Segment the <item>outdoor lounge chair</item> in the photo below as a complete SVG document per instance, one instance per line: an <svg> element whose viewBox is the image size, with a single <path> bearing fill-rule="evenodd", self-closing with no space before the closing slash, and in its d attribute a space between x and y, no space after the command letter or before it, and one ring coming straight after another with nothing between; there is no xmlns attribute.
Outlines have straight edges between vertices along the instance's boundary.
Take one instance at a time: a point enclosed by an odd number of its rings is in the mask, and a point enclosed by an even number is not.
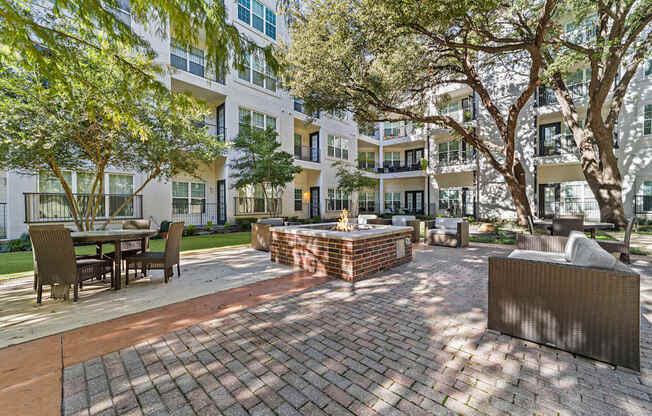
<svg viewBox="0 0 652 416"><path fill-rule="evenodd" d="M37 287L37 304L41 303L43 285L68 284L74 287L74 301L78 301L78 291L81 287L83 281L103 276L106 270L110 268L113 283L114 275L111 259L105 258L96 259L92 258L76 258L72 239L69 230L63 227L42 227L36 226L29 229L30 238L33 246L36 271L38 268Z"/></svg>
<svg viewBox="0 0 652 416"><path fill-rule="evenodd" d="M178 274L180 277L180 261L179 257L181 240L184 227L184 222L177 222L170 224L164 252L154 252L148 251L133 255L125 258L126 264L126 271L125 284L129 285L129 273L130 265L141 265L145 271L152 269L160 269L164 270L164 276L166 284L173 273L173 266L176 265Z"/></svg>
<svg viewBox="0 0 652 416"><path fill-rule="evenodd" d="M461 218L448 218L442 217L430 221L426 221L425 236L425 243L429 245L439 245L451 247L468 247L469 243L469 222Z"/></svg>
<svg viewBox="0 0 652 416"><path fill-rule="evenodd" d="M550 346L638 371L640 367L639 347L640 339L640 276L599 247L595 241L586 237L584 233L574 232L570 237L517 234L518 249L506 257L489 257L488 309L488 329Z"/></svg>
<svg viewBox="0 0 652 416"><path fill-rule="evenodd" d="M583 226L584 220L584 216L561 216L553 218L552 233L553 236L569 236L571 231L578 231L583 232L584 230Z"/></svg>
<svg viewBox="0 0 652 416"><path fill-rule="evenodd" d="M636 217L631 217L628 221L625 232L623 241L613 240L596 240L600 246L604 249L609 252L616 252L620 253L620 260L624 262L629 264L631 262L630 255L630 241L633 228L636 221Z"/></svg>

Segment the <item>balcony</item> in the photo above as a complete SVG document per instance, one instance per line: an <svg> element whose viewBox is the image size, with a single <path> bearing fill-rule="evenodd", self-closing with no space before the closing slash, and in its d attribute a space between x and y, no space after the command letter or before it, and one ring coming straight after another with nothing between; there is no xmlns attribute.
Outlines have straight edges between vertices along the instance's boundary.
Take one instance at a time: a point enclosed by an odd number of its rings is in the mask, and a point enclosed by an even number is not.
<svg viewBox="0 0 652 416"><path fill-rule="evenodd" d="M244 197L234 197L234 216L255 215L274 215L281 212L281 198L270 198Z"/></svg>
<svg viewBox="0 0 652 416"><path fill-rule="evenodd" d="M295 145L294 150L294 157L299 160L312 162L319 163L320 161L320 155L319 148L316 148L308 146L299 146Z"/></svg>
<svg viewBox="0 0 652 416"><path fill-rule="evenodd" d="M206 226L209 221L216 225L218 221L217 203L206 203L203 201L200 203L193 203L188 205L187 201L181 201L186 203L173 203L172 208L172 222L184 222L184 225Z"/></svg>
<svg viewBox="0 0 652 416"><path fill-rule="evenodd" d="M379 163L375 160L359 160L358 163L358 168L361 170L372 172L376 172L377 167Z"/></svg>
<svg viewBox="0 0 652 416"><path fill-rule="evenodd" d="M380 140L380 130L376 128L372 127L361 127L359 131L360 135L362 135L370 137L377 140Z"/></svg>
<svg viewBox="0 0 652 416"><path fill-rule="evenodd" d="M5 239L7 236L7 224L6 220L7 216L7 203L0 203L0 239Z"/></svg>
<svg viewBox="0 0 652 416"><path fill-rule="evenodd" d="M463 151L459 152L442 152L438 153L438 157L437 166L456 166L465 165L470 163L474 163L477 159L477 154L471 151Z"/></svg>
<svg viewBox="0 0 652 416"><path fill-rule="evenodd" d="M398 163L394 163L390 164L385 163L383 167L378 167L377 170L378 173L393 173L402 172L419 171L423 170L421 163L414 164L402 165Z"/></svg>
<svg viewBox="0 0 652 416"><path fill-rule="evenodd" d="M556 156L566 155L579 156L579 152L572 136L573 135L566 135L559 134L543 138L539 138L539 145L537 157Z"/></svg>
<svg viewBox="0 0 652 416"><path fill-rule="evenodd" d="M535 106L540 107L551 105L557 105L558 103L553 89L548 87L539 87L536 92L535 99ZM574 100L585 98L588 94L589 82L582 82L580 83L568 84L567 88L573 99Z"/></svg>
<svg viewBox="0 0 652 416"><path fill-rule="evenodd" d="M301 113L317 119L319 118L319 112L317 111L312 114L312 115L308 113L305 107L304 99L294 98L294 110Z"/></svg>
<svg viewBox="0 0 652 416"><path fill-rule="evenodd" d="M24 193L25 211L25 223L69 222L74 221L71 208L65 193ZM101 196L101 202L97 207L97 212L96 219L103 220L110 218L131 195L125 194L105 194ZM135 195L133 199L122 208L115 219L143 219L143 214L142 195ZM91 194L78 193L73 195L79 208L82 212L81 215L84 216L84 211L89 205Z"/></svg>
<svg viewBox="0 0 652 416"><path fill-rule="evenodd" d="M226 128L224 127L218 127L216 124L212 123L204 122L199 122L201 123L197 123L202 127L206 127L210 136L216 137L217 141L222 142L224 142L226 138Z"/></svg>

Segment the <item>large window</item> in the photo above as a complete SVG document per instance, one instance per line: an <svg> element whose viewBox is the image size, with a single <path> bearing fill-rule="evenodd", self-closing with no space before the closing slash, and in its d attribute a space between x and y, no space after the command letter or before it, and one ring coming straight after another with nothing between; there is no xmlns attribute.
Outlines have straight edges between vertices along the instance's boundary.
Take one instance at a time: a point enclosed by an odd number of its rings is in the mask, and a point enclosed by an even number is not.
<svg viewBox="0 0 652 416"><path fill-rule="evenodd" d="M359 168L362 169L372 170L375 169L375 152L365 152L363 151L358 153L358 160Z"/></svg>
<svg viewBox="0 0 652 416"><path fill-rule="evenodd" d="M405 121L397 121L391 122L387 121L384 125L384 136L388 138L399 137L403 135L404 131Z"/></svg>
<svg viewBox="0 0 652 416"><path fill-rule="evenodd" d="M206 183L180 182L173 182L172 186L173 200L173 214L200 214L205 212L206 188Z"/></svg>
<svg viewBox="0 0 652 416"><path fill-rule="evenodd" d="M339 136L327 135L327 155L332 158L344 160L348 160L348 152L349 146L348 139Z"/></svg>
<svg viewBox="0 0 652 416"><path fill-rule="evenodd" d="M644 130L643 134L646 135L651 135L652 133L652 104L646 104L644 110Z"/></svg>
<svg viewBox="0 0 652 416"><path fill-rule="evenodd" d="M329 211L338 211L344 209L350 209L349 199L349 195L348 193L336 188L328 188L327 209Z"/></svg>
<svg viewBox="0 0 652 416"><path fill-rule="evenodd" d="M271 38L276 40L276 16L274 11L266 7L260 2L257 0L238 0L238 19L242 22L252 26L252 27Z"/></svg>
<svg viewBox="0 0 652 416"><path fill-rule="evenodd" d="M170 47L170 61L171 65L177 68L201 77L208 78L214 80L219 80L219 82L223 82L222 77L208 76L205 60L205 54L204 50L194 47L186 48L179 43L176 39L171 38Z"/></svg>
<svg viewBox="0 0 652 416"><path fill-rule="evenodd" d="M359 194L359 212L372 213L376 212L376 195L374 191L360 191Z"/></svg>
<svg viewBox="0 0 652 416"><path fill-rule="evenodd" d="M439 189L439 210L443 210L453 214L461 212L462 202L461 198L462 194L461 189Z"/></svg>
<svg viewBox="0 0 652 416"><path fill-rule="evenodd" d="M401 196L400 192L385 192L384 197L384 207L385 211L392 212L399 212L401 205Z"/></svg>
<svg viewBox="0 0 652 416"><path fill-rule="evenodd" d="M239 108L239 123L240 127L249 126L258 129L263 130L269 127L275 130L277 129L276 118L268 115L251 110L243 108Z"/></svg>
<svg viewBox="0 0 652 416"><path fill-rule="evenodd" d="M252 83L255 85L273 92L276 92L277 88L277 81L275 72L267 62L263 50L258 47L253 53L245 57L246 62L246 66L243 70L239 71L239 79Z"/></svg>
<svg viewBox="0 0 652 416"><path fill-rule="evenodd" d="M120 174L108 174L109 195L109 213L110 215L120 209L118 216L133 216L134 214L133 200L128 202L127 201L133 193L133 176ZM125 203L126 203L121 209L120 207Z"/></svg>
<svg viewBox="0 0 652 416"><path fill-rule="evenodd" d="M445 164L458 162L460 159L460 142L457 140L452 140L454 141L439 143L438 146L438 158L439 162Z"/></svg>
<svg viewBox="0 0 652 416"><path fill-rule="evenodd" d="M386 151L384 152L383 161L383 167L399 167L400 165L400 152L396 152Z"/></svg>

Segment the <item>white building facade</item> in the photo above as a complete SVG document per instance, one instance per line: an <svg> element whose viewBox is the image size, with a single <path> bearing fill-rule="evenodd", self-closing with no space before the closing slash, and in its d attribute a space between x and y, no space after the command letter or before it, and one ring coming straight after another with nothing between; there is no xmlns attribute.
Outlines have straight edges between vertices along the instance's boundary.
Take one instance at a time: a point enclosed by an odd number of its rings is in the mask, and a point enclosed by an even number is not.
<svg viewBox="0 0 652 416"><path fill-rule="evenodd" d="M240 123L247 116L256 127L276 127L282 149L296 156L294 163L303 169L280 195L280 216L303 218L335 218L345 208L364 213L405 213L434 216L439 214L483 218L513 218L515 214L511 197L503 180L473 149L446 129L404 122L380 123L360 129L350 116L338 117L326 113L307 115L301 102L282 89L261 54L253 54L245 71L232 70L222 76L214 74L206 67L201 43L192 48L181 48L174 42L174 30L164 38L144 32L125 10L121 13L136 32L147 38L158 55L157 61L169 70L160 80L174 92L187 92L209 103L213 115L204 121L217 140L229 142L237 135ZM582 212L590 218L600 217L597 205L584 179L574 147L552 93L541 86L519 117L517 152L526 170L529 201L538 217ZM238 218L267 216L267 204L259 189L233 189L230 168L233 152L202 168L199 178L186 175L150 183L124 211L121 218L146 218L156 225L165 220L184 221L187 225L234 224ZM623 178L624 204L627 215L652 218L652 63L646 62L632 81L617 125L616 150ZM60 185L46 175L0 171L0 239L18 238L30 223L71 222ZM262 47L289 39L285 19L276 16L274 0L225 0L228 18L249 40ZM444 92L451 98L444 111L488 138L495 134L493 122L469 87L451 87ZM126 172L107 169L104 209L108 212L142 184L144 177L136 172ZM336 170L332 164L337 161L359 166L378 182L376 187L348 196L337 188ZM587 72L578 69L572 83L581 111L585 111ZM520 90L517 80L501 76L494 83L506 102L513 100L513 93ZM67 178L76 194L87 192L87 173L67 172Z"/></svg>

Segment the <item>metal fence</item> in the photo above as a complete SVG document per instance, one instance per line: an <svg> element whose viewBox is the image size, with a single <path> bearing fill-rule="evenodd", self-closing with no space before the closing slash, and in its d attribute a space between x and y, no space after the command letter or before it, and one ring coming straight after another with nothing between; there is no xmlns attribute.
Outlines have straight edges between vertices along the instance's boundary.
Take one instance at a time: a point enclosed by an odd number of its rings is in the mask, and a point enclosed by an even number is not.
<svg viewBox="0 0 652 416"><path fill-rule="evenodd" d="M272 215L282 212L281 199L279 198L270 198L240 197L234 197L234 216L269 214Z"/></svg>
<svg viewBox="0 0 652 416"><path fill-rule="evenodd" d="M294 148L294 158L305 161L315 162L319 163L320 159L320 155L319 148L308 146L300 146L296 145Z"/></svg>
<svg viewBox="0 0 652 416"><path fill-rule="evenodd" d="M326 204L326 211L330 212L343 210L344 209L350 210L352 206L352 202L351 200L339 199L327 199L325 200Z"/></svg>
<svg viewBox="0 0 652 416"><path fill-rule="evenodd" d="M65 222L74 220L71 207L66 194L62 193L24 193L25 211L25 222L30 223L53 222ZM113 215L132 195L124 194L105 194L100 196L100 202L97 206L96 211L96 219L106 219ZM127 202L125 206L121 208L115 219L143 219L143 214L142 195L135 195L131 201ZM73 195L79 210L85 217L85 212L89 206L91 195L79 193Z"/></svg>
<svg viewBox="0 0 652 416"><path fill-rule="evenodd" d="M0 203L0 239L4 239L7 238L7 203Z"/></svg>
<svg viewBox="0 0 652 416"><path fill-rule="evenodd" d="M414 171L418 171L423 170L422 163L402 165L397 163L386 166L376 168L378 173L392 173L399 172Z"/></svg>
<svg viewBox="0 0 652 416"><path fill-rule="evenodd" d="M558 202L551 203L554 211L554 216L573 215L583 215L585 219L594 220L600 220L600 210L597 201L577 198L563 198Z"/></svg>
<svg viewBox="0 0 652 416"><path fill-rule="evenodd" d="M205 226L209 222L216 224L218 223L218 212L216 203L208 203L202 202L197 204L185 204L173 203L172 210L172 221L175 222L183 221L185 226L191 225L200 226Z"/></svg>

